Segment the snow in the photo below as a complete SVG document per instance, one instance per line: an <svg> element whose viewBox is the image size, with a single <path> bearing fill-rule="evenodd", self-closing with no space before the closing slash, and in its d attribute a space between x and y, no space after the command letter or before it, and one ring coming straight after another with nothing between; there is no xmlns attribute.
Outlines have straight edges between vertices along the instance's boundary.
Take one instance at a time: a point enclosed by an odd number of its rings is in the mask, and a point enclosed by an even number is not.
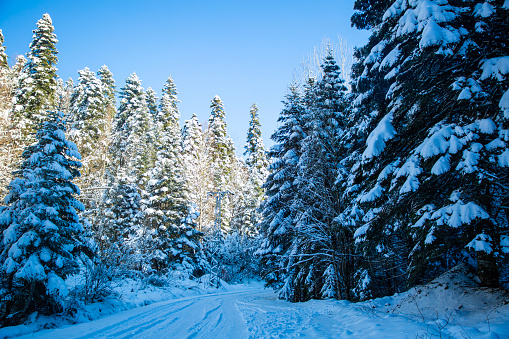
<svg viewBox="0 0 509 339"><path fill-rule="evenodd" d="M382 186L381 185L377 183L369 192L359 198L361 203L370 202L375 200L381 196L384 190Z"/></svg>
<svg viewBox="0 0 509 339"><path fill-rule="evenodd" d="M502 57L492 58L483 61L481 68L482 72L480 80L485 80L490 78L494 78L501 82L503 81L505 76L509 73L509 56L504 56Z"/></svg>
<svg viewBox="0 0 509 339"><path fill-rule="evenodd" d="M31 255L24 265L19 269L15 275L15 277L19 279L34 280L43 280L46 276L46 274L43 267L40 263L37 255Z"/></svg>
<svg viewBox="0 0 509 339"><path fill-rule="evenodd" d="M493 251L492 247L491 247L490 243L492 240L490 236L483 234L478 234L466 247L474 250L477 252L484 252L488 254L492 253Z"/></svg>
<svg viewBox="0 0 509 339"><path fill-rule="evenodd" d="M387 55L382 61L379 67L380 70L384 68L388 68L393 66L397 61L401 53L399 49L399 46L398 46L395 48L390 52Z"/></svg>
<svg viewBox="0 0 509 339"><path fill-rule="evenodd" d="M504 118L509 119L509 90L507 90L502 96L500 102L499 101L499 106L502 111L504 115Z"/></svg>
<svg viewBox="0 0 509 339"><path fill-rule="evenodd" d="M451 227L455 228L459 227L464 224L468 224L475 219L488 219L489 215L478 205L473 202L464 203L459 199L455 204L449 205L441 208L433 213L431 217L432 220L435 220L436 224L440 226L446 224Z"/></svg>
<svg viewBox="0 0 509 339"><path fill-rule="evenodd" d="M396 179L403 176L407 176L406 180L400 189L400 194L402 194L414 191L418 189L420 184L418 177L422 172L422 168L419 165L419 159L416 155L412 155L405 163L396 173Z"/></svg>
<svg viewBox="0 0 509 339"><path fill-rule="evenodd" d="M503 153L498 156L498 162L501 167L509 167L509 149L506 148Z"/></svg>
<svg viewBox="0 0 509 339"><path fill-rule="evenodd" d="M102 304L90 305L89 311L100 319L71 326L62 326L33 333L34 324L9 327L0 329L0 337L4 338L16 336L23 338L157 338L291 338L298 337L321 338L407 338L432 337L501 338L509 336L509 307L507 294L500 290L479 288L475 277L462 266L458 266L426 285L415 287L404 293L358 303L341 300L316 300L300 303L292 303L279 300L273 291L263 289L260 283L233 285L223 284L217 293L202 295L187 295L106 316L99 315L119 306ZM153 294L149 296L159 299L161 295ZM364 278L369 284L369 275ZM55 319L46 319L56 324Z"/></svg>
<svg viewBox="0 0 509 339"><path fill-rule="evenodd" d="M433 46L449 44L457 42L461 39L459 33L451 31L438 25L434 20L430 20L424 29L422 33L422 37L419 43L419 46L421 49L426 47Z"/></svg>
<svg viewBox="0 0 509 339"><path fill-rule="evenodd" d="M441 154L445 153L449 147L449 143L448 141L453 133L453 129L449 124L435 132L433 131L430 132L431 135L423 141L422 146L420 150L420 155L425 159Z"/></svg>
<svg viewBox="0 0 509 339"><path fill-rule="evenodd" d="M450 167L450 156L448 155L443 155L445 156L441 156L433 166L431 170L431 173L435 175L440 175L449 171Z"/></svg>
<svg viewBox="0 0 509 339"><path fill-rule="evenodd" d="M478 17L482 17L485 18L491 16L495 11L492 5L487 2L480 4L476 4L476 6L474 8L474 16Z"/></svg>
<svg viewBox="0 0 509 339"><path fill-rule="evenodd" d="M393 117L391 113L389 113L382 119L374 130L370 134L367 139L366 144L367 146L365 150L362 155L362 160L367 160L377 156L381 154L385 147L387 141L393 138L396 134L395 130L391 123Z"/></svg>
<svg viewBox="0 0 509 339"><path fill-rule="evenodd" d="M63 279L54 273L52 273L52 272L48 274L48 280L46 285L48 290L51 295L59 296L60 297L64 297L68 295L68 290L66 284Z"/></svg>
<svg viewBox="0 0 509 339"><path fill-rule="evenodd" d="M489 118L485 119L483 119L478 122L480 132L486 134L490 134L494 133L497 129L497 127L493 120Z"/></svg>

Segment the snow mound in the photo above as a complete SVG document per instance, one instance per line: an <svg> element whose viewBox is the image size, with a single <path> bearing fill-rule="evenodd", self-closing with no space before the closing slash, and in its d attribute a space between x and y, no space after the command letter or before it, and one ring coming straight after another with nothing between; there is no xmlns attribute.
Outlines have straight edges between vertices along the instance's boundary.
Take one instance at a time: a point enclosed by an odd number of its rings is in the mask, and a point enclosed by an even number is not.
<svg viewBox="0 0 509 339"><path fill-rule="evenodd" d="M469 272L465 265L459 265L427 284L415 287L406 292L387 297L375 299L361 303L379 312L406 317L418 322L426 323L428 327L426 335L459 338L509 338L509 293L502 289L485 288L479 286L478 279L473 273Z"/></svg>

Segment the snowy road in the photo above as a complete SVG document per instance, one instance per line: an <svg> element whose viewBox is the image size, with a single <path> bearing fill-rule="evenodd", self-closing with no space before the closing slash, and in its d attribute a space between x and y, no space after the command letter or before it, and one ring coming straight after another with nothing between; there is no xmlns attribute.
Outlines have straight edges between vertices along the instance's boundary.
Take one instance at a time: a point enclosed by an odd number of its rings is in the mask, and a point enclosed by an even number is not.
<svg viewBox="0 0 509 339"><path fill-rule="evenodd" d="M297 337L320 338L414 338L429 331L426 324L404 317L375 312L367 307L363 307L344 301L312 301L304 303L292 303L276 300L276 296L272 291L260 289L247 290L189 297L154 304L122 312L90 322L56 329L46 330L25 336L22 338L83 338L212 338L216 339L227 338L292 338Z"/></svg>
<svg viewBox="0 0 509 339"><path fill-rule="evenodd" d="M272 338L305 337L321 338L344 337L374 338L387 337L405 337L404 333L412 333L411 329L402 320L400 329L405 332L399 332L392 326L390 335L381 327L382 321L376 322L377 316L355 308L348 302L328 301L293 304L278 300L272 291L259 289L248 290L197 296L162 302L108 316L95 321L52 330L46 330L25 336L24 338L83 338L227 338ZM421 329L417 325L416 330Z"/></svg>

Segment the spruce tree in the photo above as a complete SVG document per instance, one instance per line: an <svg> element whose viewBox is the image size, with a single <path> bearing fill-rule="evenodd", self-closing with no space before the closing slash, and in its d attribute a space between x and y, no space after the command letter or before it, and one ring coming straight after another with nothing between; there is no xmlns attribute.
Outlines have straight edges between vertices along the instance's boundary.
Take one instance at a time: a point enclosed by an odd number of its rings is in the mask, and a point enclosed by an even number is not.
<svg viewBox="0 0 509 339"><path fill-rule="evenodd" d="M55 106L57 85L56 64L58 62L56 44L58 41L54 33L54 28L49 14L44 14L42 18L37 23L37 29L33 31L34 35L30 47L30 51L27 56L28 60L25 66L17 89L15 93L15 104L13 108L13 121L21 126L22 130L22 138L32 139L29 134L34 133L39 122L43 121L47 110L51 110Z"/></svg>
<svg viewBox="0 0 509 339"><path fill-rule="evenodd" d="M149 86L145 92L146 94L146 100L147 106L151 115L154 120L157 113L157 101L158 99L155 91L150 87Z"/></svg>
<svg viewBox="0 0 509 339"><path fill-rule="evenodd" d="M16 177L9 186L9 194L5 200L6 206L0 207L0 226L3 234L0 249L1 309L0 317L3 326L20 323L30 314L35 311L45 314L51 314L62 310L63 300L67 294L67 289L64 279L78 270L78 260L82 254L90 255L83 227L80 223L77 212L83 210L83 205L74 198L81 192L72 180L79 176L80 156L76 146L65 138L65 127L61 113L51 113L36 134L37 143L27 148L23 154L24 161L20 169L15 173Z"/></svg>
<svg viewBox="0 0 509 339"><path fill-rule="evenodd" d="M0 67L0 157L2 160L0 163L0 200L8 193L6 187L12 179L12 173L20 161L21 154L22 150L25 145L21 136L22 131L19 125L13 124L11 112L12 112L14 91L18 84L21 71L27 60L22 56L18 56L16 64L9 68Z"/></svg>
<svg viewBox="0 0 509 339"><path fill-rule="evenodd" d="M291 206L295 215L295 235L292 246L295 251L297 261L302 262L296 269L295 280L292 284L295 290L293 294L295 299L306 300L310 298L332 297L351 300L350 292L353 278L353 233L351 229L339 223L336 218L342 209L342 189L336 180L344 171L340 163L347 152L340 141L344 131L347 102L345 96L346 87L339 73L339 68L333 57L330 48L321 66L323 76L318 82L308 81L304 102L306 110L304 118L306 137L302 142L296 182L298 189ZM335 286L321 287L327 282L334 282ZM311 274L315 279L308 279ZM334 277L326 276L334 273Z"/></svg>
<svg viewBox="0 0 509 339"><path fill-rule="evenodd" d="M182 131L183 153L183 158L188 188L190 202L197 206L199 214L197 221L199 231L204 231L203 211L207 202L207 191L208 193L207 177L208 169L206 161L204 133L196 115L197 114L193 114L190 120L186 120Z"/></svg>
<svg viewBox="0 0 509 339"><path fill-rule="evenodd" d="M13 83L10 69L7 62L7 55L5 52L5 46L3 46L4 39L1 28L0 31L0 156L3 160L0 164L0 199L4 197L7 192L4 189L11 180L12 164L12 138L8 130L10 123L9 111L11 110L12 100L12 88Z"/></svg>
<svg viewBox="0 0 509 339"><path fill-rule="evenodd" d="M149 249L148 258L153 269L160 272L172 265L179 265L185 263L186 268L192 267L197 268L198 263L194 262L195 253L200 251L199 238L200 233L193 228L195 217L186 218L190 204L188 196L182 152L182 143L179 122L180 115L177 106L176 87L170 76L164 87L160 105L156 117L159 133L158 138L159 146L155 166L150 173L150 179L147 186L147 192L145 216L150 239L148 245Z"/></svg>
<svg viewBox="0 0 509 339"><path fill-rule="evenodd" d="M268 162L267 155L261 134L261 125L259 121L259 117L257 105L253 104L250 110L250 121L247 136L244 155L246 159L245 163L248 170L248 181L245 185L245 189L243 193L245 202L241 212L241 219L239 223L242 224L243 233L250 235L256 234L258 225L261 220L261 216L258 210L264 195L264 190L262 186L268 175Z"/></svg>
<svg viewBox="0 0 509 339"><path fill-rule="evenodd" d="M108 98L108 104L106 109L108 114L108 118L111 122L114 119L116 111L116 100L115 95L116 91L115 87L115 83L113 75L106 65L103 65L97 72L102 84L103 92L104 97Z"/></svg>
<svg viewBox="0 0 509 339"><path fill-rule="evenodd" d="M109 149L110 163L106 171L108 186L113 188L106 192L100 225L100 237L105 239L103 247L107 247L119 241L118 247L123 248L125 252L141 256L145 253L143 249L144 245L143 240L146 230L140 222L143 218L141 199L144 186L148 180L146 175L151 165L150 160L155 150L146 142L150 138L151 122L144 92L139 78L133 73L126 81L125 86L120 90L121 104L114 118L112 130L112 139ZM124 201L119 204L118 199ZM140 256L138 261L143 262Z"/></svg>
<svg viewBox="0 0 509 339"><path fill-rule="evenodd" d="M209 191L215 192L222 191L227 191L232 189L231 184L233 181L233 168L236 164L237 160L234 147L233 142L227 133L227 127L226 116L223 104L219 96L215 96L211 102L211 114L209 118L206 134L206 150L209 180ZM231 206L229 198L225 198L222 202L221 209L222 218L220 226L223 232L229 231L229 221L231 217ZM215 203L210 199L211 203L207 207L205 211L201 211L209 218L205 221L211 226L214 219L213 210Z"/></svg>
<svg viewBox="0 0 509 339"><path fill-rule="evenodd" d="M350 121L357 121L351 130L360 132L351 148L352 171L350 184L358 193L352 194L352 206L347 210L360 209L363 217L358 220L355 237L367 259L363 265L371 280L373 295L387 294L400 291L406 286L428 281L459 262L473 262L482 283L488 286L497 286L503 263L503 246L508 227L499 207L503 200L498 186L507 178L505 158L500 132L505 128L504 93L508 89L506 73L499 62L506 57L500 38L507 35L507 9L502 3L471 1L461 3L441 1L417 1L409 3L399 2L384 2L363 8L373 21L363 22L358 17L352 21L361 28L373 26L373 33L367 46L358 51L359 62L354 66L356 103ZM411 278L405 282L405 273Z"/></svg>
<svg viewBox="0 0 509 339"><path fill-rule="evenodd" d="M153 122L150 115L146 102L146 97L139 78L133 73L126 81L125 85L120 92L121 103L113 123L112 134L112 140L110 149L112 170L116 172L116 176L124 176L129 181L143 187L147 180L146 175L149 169L153 166L154 153L154 147L149 146L148 141L156 139L151 134Z"/></svg>
<svg viewBox="0 0 509 339"><path fill-rule="evenodd" d="M8 59L6 52L5 54L6 47L2 44L4 44L4 38L1 28L0 31L0 68L4 68L2 69L8 68L8 63L7 59Z"/></svg>
<svg viewBox="0 0 509 339"><path fill-rule="evenodd" d="M293 300L293 294L292 284L294 275L292 251L291 246L295 232L295 216L292 212L291 205L293 198L297 193L297 189L295 181L297 174L297 166L301 153L301 142L305 138L303 117L304 113L304 108L302 104L302 99L297 86L292 84L284 102L284 107L278 119L280 126L270 138L276 143L270 150L268 155L271 162L267 179L264 186L266 190L265 199L261 206L263 219L260 229L265 237L260 249L255 253L261 257L262 269L262 274L268 285L280 289L280 296L288 300Z"/></svg>
<svg viewBox="0 0 509 339"><path fill-rule="evenodd" d="M96 209L100 201L102 193L102 187L105 186L105 173L108 162L108 146L110 134L111 123L110 114L110 107L111 103L103 84L92 71L87 68L79 71L79 75L78 82L70 99L70 119L72 122L72 127L69 134L71 139L76 143L82 155L82 160L83 168L81 172L80 185L86 194L84 202L86 203L87 209L95 212L89 217L94 217Z"/></svg>

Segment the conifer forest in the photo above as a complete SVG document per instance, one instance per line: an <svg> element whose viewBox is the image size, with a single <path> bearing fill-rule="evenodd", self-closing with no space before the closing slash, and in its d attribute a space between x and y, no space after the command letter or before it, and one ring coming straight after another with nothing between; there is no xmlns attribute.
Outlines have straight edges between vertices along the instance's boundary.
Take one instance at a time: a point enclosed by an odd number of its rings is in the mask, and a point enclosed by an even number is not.
<svg viewBox="0 0 509 339"><path fill-rule="evenodd" d="M144 88L136 72L120 82L105 65L98 70L80 69L76 79L62 80L58 74L58 24L46 13L34 24L33 37L26 56L8 55L9 43L0 32L0 263L0 327L24 324L35 311L42 315L60 314L110 297L113 282L127 278L158 286L170 279L205 281L211 286L259 278L283 300L293 302L332 299L360 302L401 293L429 282L461 264L476 276L480 287L509 289L509 0L356 0L351 25L370 34L367 45L355 48L353 67L344 75L332 47L328 47L316 72L309 72L302 82L294 81L282 95L283 105L270 148L264 145L258 107L255 103L243 113L249 122L243 153L236 150L227 130L227 109L219 96L211 97L209 121L199 121L196 115L182 118L179 109L178 86L169 74L159 96L151 87ZM70 288L69 279L79 280Z"/></svg>

